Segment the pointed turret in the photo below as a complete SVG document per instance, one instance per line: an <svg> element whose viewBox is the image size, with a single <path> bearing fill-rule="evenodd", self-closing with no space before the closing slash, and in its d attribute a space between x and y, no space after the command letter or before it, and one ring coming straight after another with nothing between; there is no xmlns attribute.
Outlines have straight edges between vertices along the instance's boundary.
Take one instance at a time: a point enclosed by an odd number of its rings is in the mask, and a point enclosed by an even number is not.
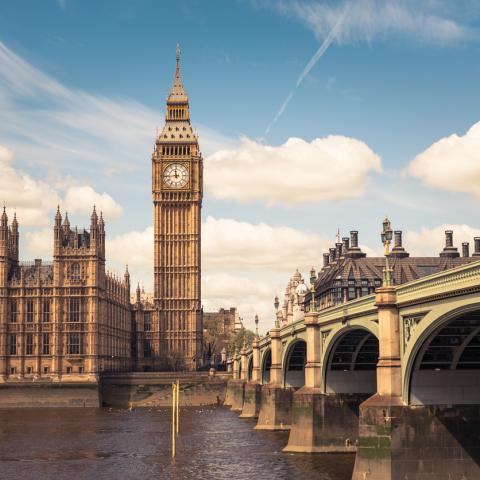
<svg viewBox="0 0 480 480"><path fill-rule="evenodd" d="M141 301L141 292L139 283L137 283L136 294L136 302L138 305Z"/></svg>
<svg viewBox="0 0 480 480"><path fill-rule="evenodd" d="M57 226L61 226L62 221L62 217L60 211L59 205L57 205L57 211L55 217L55 225Z"/></svg>
<svg viewBox="0 0 480 480"><path fill-rule="evenodd" d="M15 230L18 231L18 223L16 215L16 212L14 212L14 217L12 223L12 230L15 231Z"/></svg>
<svg viewBox="0 0 480 480"><path fill-rule="evenodd" d="M91 225L97 225L98 223L98 217L96 211L96 207L94 204L93 209L93 211L91 217Z"/></svg>
<svg viewBox="0 0 480 480"><path fill-rule="evenodd" d="M126 268L124 275L125 284L128 285L130 285L130 276L128 268L128 264L127 263Z"/></svg>
<svg viewBox="0 0 480 480"><path fill-rule="evenodd" d="M3 208L3 212L1 217L0 224L2 227L6 227L8 223L8 217L6 213L6 208L4 204Z"/></svg>
<svg viewBox="0 0 480 480"><path fill-rule="evenodd" d="M11 245L12 251L11 251L13 259L14 259L18 261L19 249L19 226L16 215L15 211L11 227Z"/></svg>
<svg viewBox="0 0 480 480"><path fill-rule="evenodd" d="M105 223L103 217L103 212L100 213L99 226L100 230L103 234L105 227Z"/></svg>
<svg viewBox="0 0 480 480"><path fill-rule="evenodd" d="M68 216L68 212L66 212L64 221L63 226L66 232L67 230L67 233L70 229L70 224Z"/></svg>

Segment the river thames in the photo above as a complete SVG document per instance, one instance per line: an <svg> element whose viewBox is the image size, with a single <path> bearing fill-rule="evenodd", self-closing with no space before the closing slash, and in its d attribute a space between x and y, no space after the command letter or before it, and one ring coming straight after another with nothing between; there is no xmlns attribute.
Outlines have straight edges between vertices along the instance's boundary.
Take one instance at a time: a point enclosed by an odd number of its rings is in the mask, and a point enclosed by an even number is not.
<svg viewBox="0 0 480 480"><path fill-rule="evenodd" d="M171 417L168 409L138 409L131 411L123 409L44 409L0 410L0 479L5 480L44 480L48 479L83 480L163 479L182 480L198 479L239 480L261 478L265 480L313 480L350 480L354 461L354 455L319 455L285 454L281 452L289 435L284 432L253 431L254 422L238 418L237 414L224 407L218 408L181 408L180 427L176 460L171 460Z"/></svg>

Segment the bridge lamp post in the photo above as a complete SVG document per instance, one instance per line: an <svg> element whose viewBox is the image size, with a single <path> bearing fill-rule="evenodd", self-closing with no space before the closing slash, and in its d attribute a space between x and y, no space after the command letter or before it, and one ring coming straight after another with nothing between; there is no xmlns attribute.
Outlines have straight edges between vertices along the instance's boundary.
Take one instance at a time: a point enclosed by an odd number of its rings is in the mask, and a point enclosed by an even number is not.
<svg viewBox="0 0 480 480"><path fill-rule="evenodd" d="M310 304L310 308L311 312L315 312L315 287L316 273L314 268L312 267L311 271L310 272L310 285L311 283L310 289L311 295Z"/></svg>
<svg viewBox="0 0 480 480"><path fill-rule="evenodd" d="M383 223L383 230L381 234L381 239L383 244L385 248L385 257L386 259L385 268L383 271L383 285L389 287L387 286L392 286L392 275L393 271L389 265L390 245L393 237L393 233L390 220L386 217Z"/></svg>
<svg viewBox="0 0 480 480"><path fill-rule="evenodd" d="M275 310L276 314L275 321L275 328L280 328L278 317L279 304L279 300L278 296L275 296L274 305Z"/></svg>
<svg viewBox="0 0 480 480"><path fill-rule="evenodd" d="M255 339L258 340L259 338L259 333L258 328L259 320L258 315L255 315L255 323L256 327L255 332Z"/></svg>

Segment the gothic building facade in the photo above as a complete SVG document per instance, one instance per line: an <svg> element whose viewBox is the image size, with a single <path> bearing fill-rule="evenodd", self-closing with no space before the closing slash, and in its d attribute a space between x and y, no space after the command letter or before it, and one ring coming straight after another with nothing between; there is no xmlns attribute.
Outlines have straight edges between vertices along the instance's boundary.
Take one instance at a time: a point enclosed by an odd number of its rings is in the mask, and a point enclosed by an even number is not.
<svg viewBox="0 0 480 480"><path fill-rule="evenodd" d="M122 281L105 272L105 225L102 216L98 217L94 208L91 218L90 230L71 229L67 214L63 220L59 209L55 215L53 253L53 262L45 263L40 260L29 262L19 262L19 226L15 215L10 225L4 208L0 221L0 380L19 379L66 381L97 381L101 372L115 372L130 370L131 340L130 281L128 270Z"/></svg>

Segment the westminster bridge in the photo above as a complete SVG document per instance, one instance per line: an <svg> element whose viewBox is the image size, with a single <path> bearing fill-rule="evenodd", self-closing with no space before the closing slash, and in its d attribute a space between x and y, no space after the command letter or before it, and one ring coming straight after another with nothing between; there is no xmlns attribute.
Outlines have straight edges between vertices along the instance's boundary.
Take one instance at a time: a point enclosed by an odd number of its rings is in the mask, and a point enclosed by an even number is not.
<svg viewBox="0 0 480 480"><path fill-rule="evenodd" d="M356 453L353 480L403 480L410 479L463 480L480 479L480 262L475 262L394 287L381 287L373 294L319 311L306 312L304 319L281 327L277 324L264 338L257 338L249 349L244 349L232 359L233 378L228 385L226 403L246 417L258 418L256 429L282 429L290 431L288 444L283 451L319 453L346 452Z"/></svg>

